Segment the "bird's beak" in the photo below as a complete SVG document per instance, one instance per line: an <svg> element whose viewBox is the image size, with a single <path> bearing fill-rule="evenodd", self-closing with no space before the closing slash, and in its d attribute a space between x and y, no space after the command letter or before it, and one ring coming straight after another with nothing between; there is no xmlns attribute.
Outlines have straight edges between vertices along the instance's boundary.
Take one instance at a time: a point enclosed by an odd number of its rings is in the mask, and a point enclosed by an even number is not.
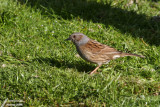
<svg viewBox="0 0 160 107"><path fill-rule="evenodd" d="M65 39L66 42L66 40L70 40L72 39L69 38Z"/></svg>

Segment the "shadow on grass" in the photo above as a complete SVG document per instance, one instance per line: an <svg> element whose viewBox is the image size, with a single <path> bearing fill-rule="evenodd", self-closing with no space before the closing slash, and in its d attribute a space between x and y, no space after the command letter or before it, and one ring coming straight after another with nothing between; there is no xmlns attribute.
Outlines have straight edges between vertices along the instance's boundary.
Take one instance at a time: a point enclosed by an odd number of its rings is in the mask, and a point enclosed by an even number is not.
<svg viewBox="0 0 160 107"><path fill-rule="evenodd" d="M70 68L77 69L78 72L84 72L88 73L92 71L94 68L95 70L95 66L93 64L85 63L82 61L75 62L75 61L72 63L68 61L64 61L58 60L55 58L51 58L45 57L47 58L39 57L41 58L36 58L32 60L34 61L38 61L40 63L44 63L54 67L54 66L58 68L64 68L65 69Z"/></svg>
<svg viewBox="0 0 160 107"><path fill-rule="evenodd" d="M143 40L147 43L151 45L160 45L160 27L158 27L160 24L158 21L153 21L151 17L147 16L144 14L138 14L134 11L130 11L119 8L113 7L109 2L105 4L103 3L97 3L96 0L94 1L80 0L22 0L24 2L20 1L22 3L26 3L33 8L41 10L43 15L47 16L48 17L54 18L58 16L60 18L72 20L75 17L79 17L87 21L92 21L96 23L103 23L106 27L113 26L117 29L119 29L121 33L126 34L124 33L128 33L132 35L133 37L137 38L143 38ZM157 7L155 6L155 8L159 8Z"/></svg>

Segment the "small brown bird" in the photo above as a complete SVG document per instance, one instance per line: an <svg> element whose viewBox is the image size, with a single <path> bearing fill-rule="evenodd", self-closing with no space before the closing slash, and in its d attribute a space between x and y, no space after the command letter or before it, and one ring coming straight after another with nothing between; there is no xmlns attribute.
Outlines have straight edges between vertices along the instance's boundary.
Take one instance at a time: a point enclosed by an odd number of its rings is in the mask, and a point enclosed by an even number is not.
<svg viewBox="0 0 160 107"><path fill-rule="evenodd" d="M144 56L135 54L127 53L125 53L118 51L115 49L111 47L100 43L87 37L87 36L81 33L74 33L70 35L68 39L65 40L71 40L74 44L76 47L78 53L83 59L93 63L99 64L98 65L90 74L96 73L97 69L104 64L106 64L111 60L118 59L116 58L127 56L135 56L143 58L145 58Z"/></svg>

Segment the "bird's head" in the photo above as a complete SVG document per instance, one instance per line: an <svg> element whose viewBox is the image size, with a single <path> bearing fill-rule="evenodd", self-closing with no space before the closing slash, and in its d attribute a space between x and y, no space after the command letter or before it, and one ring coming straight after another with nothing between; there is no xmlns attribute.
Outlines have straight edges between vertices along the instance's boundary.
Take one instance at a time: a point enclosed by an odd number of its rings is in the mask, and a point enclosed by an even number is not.
<svg viewBox="0 0 160 107"><path fill-rule="evenodd" d="M87 43L89 40L89 38L85 35L82 33L74 33L70 35L68 39L65 40L70 40L77 46L83 45Z"/></svg>

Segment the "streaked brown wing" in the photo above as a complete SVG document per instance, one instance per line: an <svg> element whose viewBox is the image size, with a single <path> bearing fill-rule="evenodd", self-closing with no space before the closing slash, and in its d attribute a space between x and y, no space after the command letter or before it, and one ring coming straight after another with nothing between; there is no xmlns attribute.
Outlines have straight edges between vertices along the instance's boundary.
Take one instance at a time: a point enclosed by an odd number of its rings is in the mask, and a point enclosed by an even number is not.
<svg viewBox="0 0 160 107"><path fill-rule="evenodd" d="M83 52L84 54L85 52L86 57L90 59L88 60L92 60L94 62L103 62L103 63L109 60L113 59L113 55L119 53L120 53L120 52L113 48L106 45L105 45L93 40L89 40L91 41L88 41L88 43L82 46L81 47L81 48Z"/></svg>
<svg viewBox="0 0 160 107"><path fill-rule="evenodd" d="M89 40L91 41L87 41L89 42L83 46L86 48L86 51L89 51L93 53L94 54L108 54L120 52L115 49L109 46L105 45L93 40Z"/></svg>

